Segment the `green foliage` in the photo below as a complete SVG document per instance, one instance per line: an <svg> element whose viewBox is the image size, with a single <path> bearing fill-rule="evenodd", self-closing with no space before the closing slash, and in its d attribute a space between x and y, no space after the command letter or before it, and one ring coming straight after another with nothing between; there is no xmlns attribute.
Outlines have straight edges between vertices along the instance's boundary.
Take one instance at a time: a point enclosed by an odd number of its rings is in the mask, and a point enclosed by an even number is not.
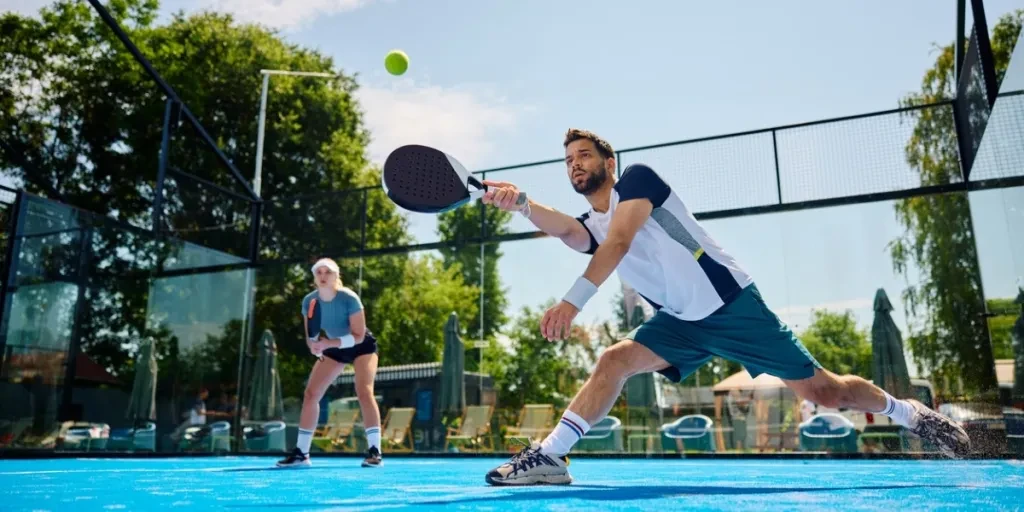
<svg viewBox="0 0 1024 512"><path fill-rule="evenodd" d="M482 203L477 202L439 216L437 229L442 241L460 241L480 237L482 223L485 227L487 236L500 236L509 232L508 224L513 214L491 207L481 208ZM483 306L483 339L489 338L495 335L508 320L506 313L508 302L506 295L507 289L503 287L498 270L498 262L502 255L499 244L486 244L484 248L483 263L485 300ZM443 247L440 251L444 258L446 269L458 265L466 285L480 286L481 260L480 245L464 245L457 248ZM478 314L472 318L467 317L465 323L466 332L475 339L480 339L480 318Z"/></svg>
<svg viewBox="0 0 1024 512"><path fill-rule="evenodd" d="M840 375L849 374L857 375L868 380L872 380L872 348L867 330L857 328L855 316L848 310L841 313L822 310L816 310L812 312L813 320L806 330L798 335L808 350L825 368Z"/></svg>
<svg viewBox="0 0 1024 512"><path fill-rule="evenodd" d="M991 336L994 359L1014 359L1014 351L1012 341L1012 332L1020 312L1020 306L1015 303L1014 298L1006 298L1004 299L991 299L987 301L989 314L992 315L988 320L989 331Z"/></svg>
<svg viewBox="0 0 1024 512"><path fill-rule="evenodd" d="M907 275L911 266L916 266L921 276L918 283L910 283L902 295L909 317L917 317L907 341L917 364L931 373L936 384L961 378L967 393L990 391L996 387L992 347L987 330L976 244L967 193L951 193L906 199L896 202L896 215L906 232L890 244L894 270ZM923 109L905 113L915 124L913 134L906 146L906 161L918 172L923 186L946 184L960 180L957 139L951 109ZM948 45L940 49L934 66L925 73L920 92L908 95L901 102L902 107L949 100L955 97L954 48ZM1024 10L1000 18L994 29L992 41L997 77L1003 76L1024 15Z"/></svg>
<svg viewBox="0 0 1024 512"><path fill-rule="evenodd" d="M403 286L388 287L374 304L373 325L380 341L381 363L388 365L440 361L444 344L444 327L451 312L455 312L461 318L472 318L478 311L478 288L464 284L458 266L445 268L441 260L433 255L411 256L406 261L403 277Z"/></svg>
<svg viewBox="0 0 1024 512"><path fill-rule="evenodd" d="M209 11L193 15L175 14L165 25L155 23L156 0L111 0L106 7L245 178L250 180L255 164L261 69L289 69L338 73L337 79L273 76L269 87L261 193L265 200L260 243L261 260L306 259L350 253L364 240L369 249L411 243L407 221L379 189L351 190L379 184L379 173L366 159L367 130L355 99L356 81L320 52L293 45L263 27L235 22L231 16ZM42 10L39 20L7 12L0 19L0 172L23 183L27 191L144 228L152 228L151 210L154 198L166 97L87 3L59 0ZM301 298L314 288L307 263L292 265L263 265L256 274L253 332L243 334L237 318L223 326L221 333L202 341L176 340L161 319L147 319L151 286L149 278L100 280L90 289L82 349L115 375L130 376L132 345L140 336L156 337L164 390L199 386L234 387L240 348L250 346L268 328L278 341L280 372L286 396L300 396L313 359L304 344L300 310ZM464 272L457 259L403 255L339 260L346 286L361 292L369 327L381 342L381 364L424 362L439 358L444 322L451 310L468 319L478 315L475 274ZM249 205L171 172L164 188L164 229L178 238L246 257ZM180 246L115 229L94 233L92 261L112 275L151 270L171 262ZM242 187L176 111L173 115L169 165L244 195ZM40 256L61 263L62 274L71 273L77 260L73 249ZM496 262L501 253L492 250L488 255L488 285L497 289ZM195 322L184 299L178 324ZM505 318L489 313L492 333ZM508 219L494 218L496 230Z"/></svg>
<svg viewBox="0 0 1024 512"><path fill-rule="evenodd" d="M537 309L524 307L507 329L508 341L506 346L495 340L489 340L490 346L484 353L484 368L494 379L501 408L516 410L526 403L552 403L557 408L565 407L590 373L588 362L593 361L594 355L587 332L578 326L574 327L572 334L567 340L549 342L541 335L540 323L547 308L554 304L552 300Z"/></svg>

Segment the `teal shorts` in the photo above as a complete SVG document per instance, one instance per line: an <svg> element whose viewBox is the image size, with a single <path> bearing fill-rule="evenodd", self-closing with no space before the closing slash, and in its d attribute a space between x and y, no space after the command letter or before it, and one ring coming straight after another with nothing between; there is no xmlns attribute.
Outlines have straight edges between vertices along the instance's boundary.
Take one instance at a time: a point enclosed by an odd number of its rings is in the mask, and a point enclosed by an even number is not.
<svg viewBox="0 0 1024 512"><path fill-rule="evenodd" d="M667 361L671 366L658 372L675 382L679 382L715 356L738 362L754 377L764 373L786 380L798 380L811 377L820 365L795 335L765 304L756 286L751 284L734 297L731 301L706 318L696 321L686 321L661 311L629 334L626 338L639 342Z"/></svg>

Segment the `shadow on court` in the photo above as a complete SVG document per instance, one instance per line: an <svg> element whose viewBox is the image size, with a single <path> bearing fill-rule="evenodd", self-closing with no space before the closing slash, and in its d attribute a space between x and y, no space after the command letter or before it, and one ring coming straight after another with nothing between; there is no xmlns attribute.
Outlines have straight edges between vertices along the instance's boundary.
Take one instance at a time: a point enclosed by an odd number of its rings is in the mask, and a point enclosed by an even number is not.
<svg viewBox="0 0 1024 512"><path fill-rule="evenodd" d="M962 486L952 485L898 485L819 487L748 487L714 486L659 485L643 486L589 486L575 485L572 489L553 491L532 491L528 490L495 496L481 496L416 502L420 505L438 505L480 502L498 502L552 500L615 501L646 500L688 495L760 495L794 493L888 490L898 490L932 488L957 488Z"/></svg>
<svg viewBox="0 0 1024 512"><path fill-rule="evenodd" d="M518 488L494 487L495 493L491 494L410 501L390 502L375 501L374 505L401 504L415 506L513 502L549 503L563 500L610 501L650 500L690 495L763 495L793 493L830 493L846 491L887 491L917 489L947 489L966 488L970 486L926 484L922 485L889 485L822 487L751 487L671 485L625 486L577 485L563 490L553 490L539 491L529 487ZM336 504L297 503L285 504L233 505L229 508L337 508Z"/></svg>

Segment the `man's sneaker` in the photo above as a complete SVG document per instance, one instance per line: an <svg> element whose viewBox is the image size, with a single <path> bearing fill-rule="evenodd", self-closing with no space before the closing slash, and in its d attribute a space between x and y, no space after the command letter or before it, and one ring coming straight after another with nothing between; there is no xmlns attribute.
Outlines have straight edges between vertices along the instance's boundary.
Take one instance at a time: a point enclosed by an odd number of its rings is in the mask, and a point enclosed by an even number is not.
<svg viewBox="0 0 1024 512"><path fill-rule="evenodd" d="M909 430L921 438L934 444L946 456L952 458L962 458L970 453L970 438L964 429L954 421L930 409L920 402L913 399L906 400L916 409L911 422L915 426Z"/></svg>
<svg viewBox="0 0 1024 512"><path fill-rule="evenodd" d="M369 448L367 457L362 461L362 467L379 467L383 465L381 454L377 447L373 446Z"/></svg>
<svg viewBox="0 0 1024 512"><path fill-rule="evenodd" d="M288 457L277 462L277 467L308 467L312 465L307 454L304 454L297 446Z"/></svg>
<svg viewBox="0 0 1024 512"><path fill-rule="evenodd" d="M532 442L530 446L524 448L507 462L487 473L485 480L492 485L533 485L542 484L565 485L572 483L572 478L567 469L569 462L568 458L564 456L553 456L542 453L540 443Z"/></svg>

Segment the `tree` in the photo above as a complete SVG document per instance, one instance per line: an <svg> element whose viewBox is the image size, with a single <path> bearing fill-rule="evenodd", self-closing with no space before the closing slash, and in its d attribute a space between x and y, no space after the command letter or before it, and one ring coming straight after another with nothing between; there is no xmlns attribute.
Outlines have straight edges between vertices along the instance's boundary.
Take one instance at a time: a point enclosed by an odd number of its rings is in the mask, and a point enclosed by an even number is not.
<svg viewBox="0 0 1024 512"><path fill-rule="evenodd" d="M442 241L460 241L481 236L481 226L485 224L486 234L489 238L509 233L508 226L512 214L493 207L482 208L482 204L478 201L471 206L467 206L439 215L437 230ZM498 270L498 262L502 255L499 243L484 244L483 255L484 289L485 299L483 303L483 339L489 338L495 335L508 320L505 313L508 303L506 295L507 289L503 288ZM445 247L440 249L447 269L457 265L461 270L464 282L468 285L480 287L481 253L479 245L461 245L457 248ZM475 339L480 337L480 317L478 313L475 318L466 322L466 329L469 336Z"/></svg>
<svg viewBox="0 0 1024 512"><path fill-rule="evenodd" d="M460 318L475 316L478 310L478 288L463 284L458 266L445 268L441 260L431 254L406 258L402 286L392 286L383 291L379 299L374 303L373 324L380 342L381 364L404 364L440 361L444 343L444 327L451 312L457 313Z"/></svg>
<svg viewBox="0 0 1024 512"><path fill-rule="evenodd" d="M301 297L314 289L308 264L268 265L278 259L338 258L345 284L361 292L369 326L382 341L382 363L433 360L446 314L454 310L467 319L477 314L475 284L463 285L455 265L444 271L436 260L402 256L339 259L338 254L355 254L362 241L371 250L410 243L407 221L379 189L379 171L366 160L367 131L354 95L358 85L353 77L340 73L332 80L274 76L268 96L262 190L264 201L260 246L252 331L244 343L251 344L268 328L278 340L282 377L289 394L301 393L311 358L304 343L300 312ZM59 0L41 11L39 20L6 12L0 21L0 173L23 182L27 191L116 220L150 230L166 97L87 3ZM165 377L216 347L216 357L235 357L236 361L219 361L217 371L236 372L242 327L229 322L221 333L182 353L165 325L157 321L149 332L150 273L169 265L184 267L208 264L189 261L196 255L230 259L206 247L246 258L249 204L173 171L165 182L162 230L173 239L101 225L91 233L90 269L95 279L90 289L81 342L83 349L116 375L128 375L133 340L156 335L161 366ZM231 16L214 12L174 16L164 25L156 24L156 0L110 0L107 9L245 177L254 168L260 88L259 69L292 69L338 73L334 61L316 51L289 44L270 29L236 22ZM169 166L241 194L242 188L189 125L173 114ZM74 276L78 257L73 241L67 245L56 239L34 257L61 277ZM418 320L397 322L408 307ZM69 214L85 225L87 215ZM184 239L204 247L186 248ZM224 347L234 343L233 356Z"/></svg>
<svg viewBox="0 0 1024 512"><path fill-rule="evenodd" d="M920 325L912 327L908 344L918 365L932 372L933 379L938 385L950 379L960 377L968 393L991 391L996 388L993 353L985 322L980 271L968 197L966 193L950 193L941 195L921 196L898 201L895 206L897 219L905 227L905 233L890 244L894 270L906 275L911 264L915 264L921 275L920 282L908 285L902 296L909 316L919 316ZM907 163L918 172L923 186L948 184L961 180L957 141L951 108L914 110L903 114L916 122L913 134L906 147ZM925 73L921 92L910 94L900 101L906 107L949 100L955 97L956 87L953 44L941 48L934 66ZM992 42L997 77L1003 77L1024 16L1024 10L1000 18L993 32Z"/></svg>
<svg viewBox="0 0 1024 512"><path fill-rule="evenodd" d="M484 352L484 369L494 380L499 402L506 410L517 411L526 403L552 403L558 408L565 407L589 374L586 363L594 356L590 350L590 338L585 329L574 325L571 335L565 340L550 342L541 335L540 322L546 309L554 304L553 299L536 309L524 307L508 328L508 348L503 347L495 340L490 340L491 346Z"/></svg>
<svg viewBox="0 0 1024 512"><path fill-rule="evenodd" d="M992 341L993 355L994 359L1012 359L1014 355L1012 336L1013 328L1021 308L1015 302L1015 298L1005 298L1003 299L991 299L987 301L989 314L988 325Z"/></svg>
<svg viewBox="0 0 1024 512"><path fill-rule="evenodd" d="M812 314L812 321L805 331L800 333L799 337L813 357L827 369L840 375L847 374L857 375L868 380L872 380L872 348L867 330L857 328L855 316L848 310L840 313L823 310L815 310Z"/></svg>

